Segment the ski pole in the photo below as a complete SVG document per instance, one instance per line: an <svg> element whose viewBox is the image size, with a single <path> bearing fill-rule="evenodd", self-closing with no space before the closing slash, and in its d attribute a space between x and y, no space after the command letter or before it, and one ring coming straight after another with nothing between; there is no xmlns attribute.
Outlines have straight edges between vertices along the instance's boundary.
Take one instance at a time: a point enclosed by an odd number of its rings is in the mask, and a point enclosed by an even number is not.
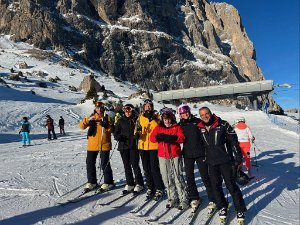
<svg viewBox="0 0 300 225"><path fill-rule="evenodd" d="M120 142L117 141L110 155L108 162L106 164L104 169L103 170L101 178L100 176L99 184L100 184L104 176L104 173L106 169L110 162L114 152L117 146L117 144Z"/></svg>

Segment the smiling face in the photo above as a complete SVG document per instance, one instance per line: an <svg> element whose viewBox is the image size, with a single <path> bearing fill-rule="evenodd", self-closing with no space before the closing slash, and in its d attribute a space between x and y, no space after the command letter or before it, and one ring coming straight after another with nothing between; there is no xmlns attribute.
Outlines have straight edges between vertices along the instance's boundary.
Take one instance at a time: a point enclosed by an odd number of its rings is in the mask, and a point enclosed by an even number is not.
<svg viewBox="0 0 300 225"><path fill-rule="evenodd" d="M151 111L152 109L152 105L150 103L146 103L144 106L144 111L148 111L147 110Z"/></svg>
<svg viewBox="0 0 300 225"><path fill-rule="evenodd" d="M203 122L208 123L210 120L212 115L209 109L207 108L203 108L205 109L200 109L199 112L200 117Z"/></svg>
<svg viewBox="0 0 300 225"><path fill-rule="evenodd" d="M186 111L188 112L180 113L180 117L183 119L188 119L190 116L190 112Z"/></svg>
<svg viewBox="0 0 300 225"><path fill-rule="evenodd" d="M172 124L172 118L168 117L164 118L163 119L164 124L166 127L170 127Z"/></svg>

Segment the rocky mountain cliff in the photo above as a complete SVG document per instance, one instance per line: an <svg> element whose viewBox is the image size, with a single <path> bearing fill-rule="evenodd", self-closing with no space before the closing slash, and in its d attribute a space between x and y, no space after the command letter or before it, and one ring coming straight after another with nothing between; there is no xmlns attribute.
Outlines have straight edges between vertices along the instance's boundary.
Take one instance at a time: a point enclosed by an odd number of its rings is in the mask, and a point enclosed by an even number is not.
<svg viewBox="0 0 300 225"><path fill-rule="evenodd" d="M261 80L265 78L256 63L256 54L252 43L249 39L238 12L233 6L223 3L210 3L205 0L52 0L0 0L0 33L10 34L13 41L24 41L42 49L51 49L64 52L76 60L80 61L111 76L137 83L143 87L155 90L167 90L179 88L198 87L219 84Z"/></svg>

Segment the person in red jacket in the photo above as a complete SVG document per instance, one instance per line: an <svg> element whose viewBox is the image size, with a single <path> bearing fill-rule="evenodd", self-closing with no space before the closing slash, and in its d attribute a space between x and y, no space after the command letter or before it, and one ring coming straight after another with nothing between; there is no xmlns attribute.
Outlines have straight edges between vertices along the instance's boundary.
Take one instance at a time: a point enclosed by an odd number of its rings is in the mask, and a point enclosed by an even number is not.
<svg viewBox="0 0 300 225"><path fill-rule="evenodd" d="M249 127L245 122L245 118L243 116L235 121L234 129L237 135L239 143L243 156L245 160L245 163L241 164L243 166L245 165L249 177L251 177L251 169L252 165L250 157L250 152L251 144L250 142L254 143L255 137L253 136Z"/></svg>
<svg viewBox="0 0 300 225"><path fill-rule="evenodd" d="M163 108L161 111L161 120L159 124L153 131L150 136L150 142L158 142L158 152L160 172L161 172L164 184L167 189L168 199L167 208L172 208L178 204L178 209L182 210L188 208L189 206L187 198L186 187L182 172L182 157L180 144L184 142L185 138L182 128L177 124L174 113L175 111L170 108Z"/></svg>

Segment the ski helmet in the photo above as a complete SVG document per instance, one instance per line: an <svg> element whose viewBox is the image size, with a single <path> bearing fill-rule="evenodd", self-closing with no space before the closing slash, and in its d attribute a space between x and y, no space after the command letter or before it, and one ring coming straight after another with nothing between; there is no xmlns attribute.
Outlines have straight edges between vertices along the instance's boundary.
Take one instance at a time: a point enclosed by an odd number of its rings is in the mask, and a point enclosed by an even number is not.
<svg viewBox="0 0 300 225"><path fill-rule="evenodd" d="M104 105L105 105L103 102L99 101L97 101L95 105L95 108L100 108L103 112L105 109Z"/></svg>
<svg viewBox="0 0 300 225"><path fill-rule="evenodd" d="M236 123L241 122L245 123L245 118L243 117L241 117L237 119L236 122Z"/></svg>
<svg viewBox="0 0 300 225"><path fill-rule="evenodd" d="M124 113L126 111L133 111L134 110L134 106L131 104L125 104L123 108Z"/></svg>
<svg viewBox="0 0 300 225"><path fill-rule="evenodd" d="M190 108L187 104L183 104L179 106L177 110L178 114L180 114L188 112L190 113L191 112Z"/></svg>
<svg viewBox="0 0 300 225"><path fill-rule="evenodd" d="M171 121L176 121L175 114L176 111L171 108L165 107L161 109L160 112L159 111L162 120L166 118L170 118L173 120Z"/></svg>
<svg viewBox="0 0 300 225"><path fill-rule="evenodd" d="M143 108L144 110L144 106L147 104L150 104L153 111L154 106L152 100L150 99L145 99L144 101Z"/></svg>
<svg viewBox="0 0 300 225"><path fill-rule="evenodd" d="M247 174L246 174L240 169L238 169L236 177L236 183L242 186L244 186L248 184L251 179L249 178Z"/></svg>

